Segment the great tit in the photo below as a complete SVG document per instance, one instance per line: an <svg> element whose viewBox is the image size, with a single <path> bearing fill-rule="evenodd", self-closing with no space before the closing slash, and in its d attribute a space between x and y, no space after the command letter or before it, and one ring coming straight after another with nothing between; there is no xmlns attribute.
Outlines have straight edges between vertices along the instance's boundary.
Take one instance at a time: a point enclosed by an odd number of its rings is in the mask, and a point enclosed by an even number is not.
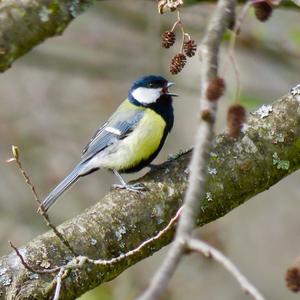
<svg viewBox="0 0 300 300"><path fill-rule="evenodd" d="M145 187L139 184L127 184L119 173L129 173L138 171L147 166L157 156L173 126L174 118L172 102L172 96L177 96L168 90L174 83L168 81L161 76L149 75L141 78L134 82L129 91L127 99L123 102L105 124L99 128L84 149L80 161L69 175L58 184L43 201L40 208L46 211L51 207L61 194L75 183L79 178L89 174L99 169L107 169L113 171L118 178L121 184L114 187L123 188L132 191L139 191Z"/></svg>

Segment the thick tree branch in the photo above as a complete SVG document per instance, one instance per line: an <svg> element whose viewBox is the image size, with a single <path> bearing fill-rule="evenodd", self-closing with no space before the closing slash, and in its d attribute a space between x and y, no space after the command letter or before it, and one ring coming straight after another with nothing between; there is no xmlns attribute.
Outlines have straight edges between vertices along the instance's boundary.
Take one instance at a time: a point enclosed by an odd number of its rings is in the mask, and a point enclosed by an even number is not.
<svg viewBox="0 0 300 300"><path fill-rule="evenodd" d="M299 103L289 94L276 101L273 105L255 113L250 118L244 134L239 139L233 139L224 134L217 136L210 156L206 196L201 201L201 212L197 221L200 226L219 218L255 195L267 189L280 180L300 167L300 126ZM124 191L112 191L97 204L82 214L58 227L76 252L94 258L108 259L119 256L137 247L146 240L154 236L165 227L181 205L184 192L187 186L188 172L187 168L191 154L188 152L171 161L164 163L160 168L149 173L140 179L151 191L141 195ZM73 299L90 289L117 276L128 267L157 251L172 240L174 232L172 228L131 256L120 259L111 265L101 265L85 264L82 268L71 270L69 276L63 280L61 290L61 299ZM53 277L49 274L33 274L26 270L14 252L0 259L0 299L50 299L54 294L52 281ZM65 264L72 259L71 254L51 231L36 238L23 247L19 249L27 263L34 269L51 268Z"/></svg>
<svg viewBox="0 0 300 300"><path fill-rule="evenodd" d="M93 3L93 0L41 0L37 1L31 0L26 1L22 0L2 0L0 3L0 73L9 68L16 59L29 51L35 46L42 42L47 38L61 34L71 21Z"/></svg>

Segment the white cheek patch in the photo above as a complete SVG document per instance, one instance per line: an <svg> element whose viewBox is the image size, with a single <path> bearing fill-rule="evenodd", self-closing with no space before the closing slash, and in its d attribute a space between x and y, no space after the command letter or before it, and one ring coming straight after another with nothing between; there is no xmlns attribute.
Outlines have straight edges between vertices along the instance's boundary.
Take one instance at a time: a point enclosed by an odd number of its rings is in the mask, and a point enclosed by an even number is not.
<svg viewBox="0 0 300 300"><path fill-rule="evenodd" d="M148 104L155 103L157 100L161 95L161 88L151 88L139 87L132 92L132 96L139 102L143 104Z"/></svg>

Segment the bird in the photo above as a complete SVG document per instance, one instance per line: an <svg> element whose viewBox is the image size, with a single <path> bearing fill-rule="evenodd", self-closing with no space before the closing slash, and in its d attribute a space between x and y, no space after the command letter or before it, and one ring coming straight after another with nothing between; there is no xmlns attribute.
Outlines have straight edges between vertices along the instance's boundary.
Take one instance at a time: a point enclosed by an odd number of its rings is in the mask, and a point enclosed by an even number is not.
<svg viewBox="0 0 300 300"><path fill-rule="evenodd" d="M150 164L158 154L163 146L167 137L171 130L174 122L173 99L178 94L170 93L169 88L175 84L169 81L160 75L147 75L140 78L134 82L129 90L127 97L112 115L101 127L97 129L94 135L84 149L80 161L74 168L48 195L41 204L38 210L43 212L47 212L60 196L82 177L92 173L100 169L105 169L113 172L121 183L112 186L116 188L126 189L133 192L142 192L146 187L139 183L131 184L126 183L120 173L130 173L139 171Z"/></svg>

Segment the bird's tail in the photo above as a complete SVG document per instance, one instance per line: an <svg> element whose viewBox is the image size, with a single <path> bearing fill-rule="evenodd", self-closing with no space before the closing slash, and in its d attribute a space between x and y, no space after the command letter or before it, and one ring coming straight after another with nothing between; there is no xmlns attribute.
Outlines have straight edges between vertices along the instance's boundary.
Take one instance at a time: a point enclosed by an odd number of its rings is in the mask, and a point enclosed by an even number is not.
<svg viewBox="0 0 300 300"><path fill-rule="evenodd" d="M45 212L52 206L61 195L64 192L69 188L78 180L80 176L80 172L79 172L82 166L81 164L80 164L75 167L73 171L58 184L50 193L44 200L41 204L38 210L38 212L44 211Z"/></svg>

